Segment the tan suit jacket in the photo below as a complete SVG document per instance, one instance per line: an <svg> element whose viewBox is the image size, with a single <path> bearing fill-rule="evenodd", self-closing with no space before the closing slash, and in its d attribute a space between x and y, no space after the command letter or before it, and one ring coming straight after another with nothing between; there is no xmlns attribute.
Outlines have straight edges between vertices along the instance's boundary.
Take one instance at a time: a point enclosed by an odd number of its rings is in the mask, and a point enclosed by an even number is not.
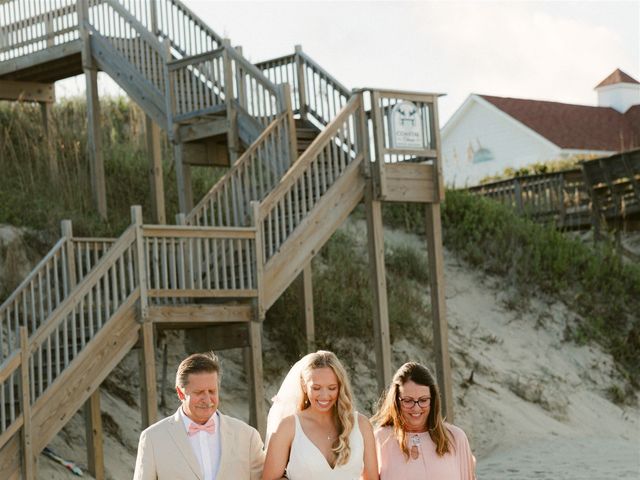
<svg viewBox="0 0 640 480"><path fill-rule="evenodd" d="M203 480L204 476L194 452L189 442L186 430L178 409L174 415L156 423L141 433L133 480ZM221 456L217 480L259 480L262 474L264 459L263 443L258 432L253 428L243 422L232 417L220 414L220 424Z"/></svg>

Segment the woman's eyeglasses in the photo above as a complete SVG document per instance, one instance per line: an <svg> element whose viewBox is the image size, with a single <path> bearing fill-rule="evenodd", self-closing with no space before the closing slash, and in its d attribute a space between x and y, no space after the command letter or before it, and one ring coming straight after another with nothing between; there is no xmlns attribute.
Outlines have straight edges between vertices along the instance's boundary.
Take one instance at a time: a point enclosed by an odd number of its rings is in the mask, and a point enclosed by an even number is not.
<svg viewBox="0 0 640 480"><path fill-rule="evenodd" d="M429 397L421 397L419 400L415 400L411 398L400 398L400 402L403 408L407 409L411 409L417 404L421 408L425 408L430 406L430 402L431 398Z"/></svg>

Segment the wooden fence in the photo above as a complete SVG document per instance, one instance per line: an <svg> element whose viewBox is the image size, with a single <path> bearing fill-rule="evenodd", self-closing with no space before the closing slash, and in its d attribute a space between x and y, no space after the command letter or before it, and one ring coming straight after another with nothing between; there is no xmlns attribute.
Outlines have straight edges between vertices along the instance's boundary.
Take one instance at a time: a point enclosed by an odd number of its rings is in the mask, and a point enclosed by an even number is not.
<svg viewBox="0 0 640 480"><path fill-rule="evenodd" d="M490 198L512 207L522 214L541 222L551 223L560 229L579 229L592 227L598 231L602 225L618 230L627 229L638 229L640 222L640 149L583 162L580 167L558 172L524 176L477 186L467 189L472 193Z"/></svg>

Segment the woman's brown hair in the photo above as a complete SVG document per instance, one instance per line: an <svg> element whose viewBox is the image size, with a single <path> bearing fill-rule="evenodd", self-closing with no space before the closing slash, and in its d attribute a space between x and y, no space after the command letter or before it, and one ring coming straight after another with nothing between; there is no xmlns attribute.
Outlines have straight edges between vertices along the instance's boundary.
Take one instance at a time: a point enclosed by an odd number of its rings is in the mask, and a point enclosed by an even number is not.
<svg viewBox="0 0 640 480"><path fill-rule="evenodd" d="M387 391L380 399L378 410L371 421L378 427L392 426L395 437L407 461L409 460L409 450L403 417L401 411L399 388L409 381L428 387L431 395L431 404L425 427L436 446L436 452L440 457L452 450L453 444L441 414L440 397L438 387L433 376L427 367L415 362L407 362L397 370Z"/></svg>

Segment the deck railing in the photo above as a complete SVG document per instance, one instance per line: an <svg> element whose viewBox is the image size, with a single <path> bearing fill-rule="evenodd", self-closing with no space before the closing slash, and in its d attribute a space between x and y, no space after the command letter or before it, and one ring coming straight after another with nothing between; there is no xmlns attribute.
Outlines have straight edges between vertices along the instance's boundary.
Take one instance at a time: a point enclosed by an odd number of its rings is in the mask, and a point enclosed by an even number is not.
<svg viewBox="0 0 640 480"><path fill-rule="evenodd" d="M276 252L343 172L352 162L362 160L364 153L357 143L357 132L358 124L363 115L362 96L357 96L352 98L342 111L301 156L296 162L295 168L289 170L275 189L273 189L261 203L255 222L261 233L263 248L262 257L266 263Z"/></svg>
<svg viewBox="0 0 640 480"><path fill-rule="evenodd" d="M582 171L578 168L563 171L517 177L472 187L467 189L472 193L490 198L515 209L519 213L541 221L554 223L558 228L588 226L590 221L589 216L591 201L582 175Z"/></svg>
<svg viewBox="0 0 640 480"><path fill-rule="evenodd" d="M222 228L175 226L150 226L143 226L147 294L149 298L212 297L249 297L256 296L255 259L255 228Z"/></svg>
<svg viewBox="0 0 640 480"><path fill-rule="evenodd" d="M186 217L187 225L239 227L251 225L252 209L250 202L262 200L278 183L290 165L292 154L290 142L291 113L282 113L243 154L234 165L211 189Z"/></svg>
<svg viewBox="0 0 640 480"><path fill-rule="evenodd" d="M44 49L74 41L79 39L77 0L54 0L40 1L6 0L0 3L0 62L35 53ZM90 0L90 4L98 4L100 0Z"/></svg>
<svg viewBox="0 0 640 480"><path fill-rule="evenodd" d="M91 32L97 34L125 59L138 73L144 77L155 90L156 95L165 96L166 88L164 67L167 54L161 42L147 30L134 14L128 10L118 0L101 0L100 4L88 9L87 16L88 26Z"/></svg>
<svg viewBox="0 0 640 480"><path fill-rule="evenodd" d="M317 63L302 51L300 47L296 47L296 54L277 58L258 63L256 67L262 71L265 76L275 83L285 82L291 84L291 102L295 113L299 113L302 117L310 119L319 126L324 126L329 124L345 106L351 96L351 92Z"/></svg>
<svg viewBox="0 0 640 480"><path fill-rule="evenodd" d="M75 285L82 280L97 263L113 243L114 239L98 238L82 238L62 237L52 248L18 287L0 306L0 364L19 347L19 326L26 326L30 334L39 329L62 302L66 300Z"/></svg>

